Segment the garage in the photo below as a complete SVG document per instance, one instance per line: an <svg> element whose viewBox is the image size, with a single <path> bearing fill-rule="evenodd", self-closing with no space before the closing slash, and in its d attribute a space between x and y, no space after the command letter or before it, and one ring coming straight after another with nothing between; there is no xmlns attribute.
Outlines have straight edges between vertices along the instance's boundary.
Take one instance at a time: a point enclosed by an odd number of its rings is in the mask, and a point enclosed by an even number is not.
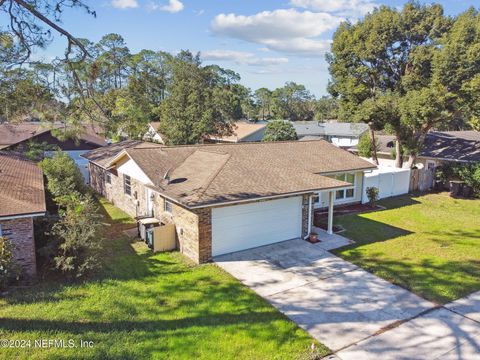
<svg viewBox="0 0 480 360"><path fill-rule="evenodd" d="M235 205L217 208L212 209L212 255L214 256L266 245L273 243L300 237L302 228L302 197L298 196L282 199L258 202L242 205Z"/></svg>

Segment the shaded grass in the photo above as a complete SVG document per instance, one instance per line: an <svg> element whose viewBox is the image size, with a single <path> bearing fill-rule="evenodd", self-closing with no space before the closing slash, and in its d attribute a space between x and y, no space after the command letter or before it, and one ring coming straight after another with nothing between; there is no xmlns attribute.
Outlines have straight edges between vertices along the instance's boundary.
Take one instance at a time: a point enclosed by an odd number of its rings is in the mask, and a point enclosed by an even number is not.
<svg viewBox="0 0 480 360"><path fill-rule="evenodd" d="M106 220L111 226L107 229L103 271L96 277L82 283L65 286L55 283L43 283L30 288L13 291L0 301L0 339L75 339L78 346L80 340L94 341L94 348L54 348L0 349L0 357L26 359L66 358L131 359L169 358L174 359L295 359L309 352L309 346L313 341L308 334L231 276L212 264L196 266L190 263L176 252L153 254L141 242L134 243L120 235L123 228L134 223L122 212L101 200ZM318 344L321 356L329 353L326 348Z"/></svg>
<svg viewBox="0 0 480 360"><path fill-rule="evenodd" d="M453 199L445 193L414 196L402 196L385 200L380 202L387 210L355 215L340 216L335 219L335 223L340 224L348 230L343 235L356 241L356 244L337 250L337 254L377 275L414 292L427 299L440 303L444 303L460 298L480 289L480 200Z"/></svg>

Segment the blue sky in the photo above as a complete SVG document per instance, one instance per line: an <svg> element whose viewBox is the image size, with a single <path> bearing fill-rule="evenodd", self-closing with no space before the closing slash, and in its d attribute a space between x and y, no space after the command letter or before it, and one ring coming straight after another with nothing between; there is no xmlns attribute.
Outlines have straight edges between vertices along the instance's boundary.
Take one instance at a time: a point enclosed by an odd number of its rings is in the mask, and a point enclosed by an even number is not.
<svg viewBox="0 0 480 360"><path fill-rule="evenodd" d="M342 19L358 19L375 6L382 4L398 7L407 2L397 0L119 0L101 0L88 2L98 15L94 18L77 10L64 12L63 25L74 35L97 41L106 33L117 33L123 36L132 53L142 49L163 50L174 53L181 49L188 49L201 52L205 63L216 63L240 73L243 84L254 89L261 87L275 88L290 80L304 84L317 96L325 95L329 76L324 56L335 28ZM446 14L455 15L471 6L480 7L480 0L436 1L444 6ZM45 51L37 52L36 57L46 59L64 53L65 39L57 38Z"/></svg>

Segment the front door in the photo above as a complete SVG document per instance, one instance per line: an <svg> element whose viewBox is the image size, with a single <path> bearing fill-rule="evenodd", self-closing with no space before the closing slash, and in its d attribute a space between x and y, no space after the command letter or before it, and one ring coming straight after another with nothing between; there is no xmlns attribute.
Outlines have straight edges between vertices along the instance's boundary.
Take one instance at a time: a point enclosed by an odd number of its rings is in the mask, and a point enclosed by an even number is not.
<svg viewBox="0 0 480 360"><path fill-rule="evenodd" d="M154 216L153 203L153 192L152 190L147 188L146 191L146 205L147 215L152 217Z"/></svg>

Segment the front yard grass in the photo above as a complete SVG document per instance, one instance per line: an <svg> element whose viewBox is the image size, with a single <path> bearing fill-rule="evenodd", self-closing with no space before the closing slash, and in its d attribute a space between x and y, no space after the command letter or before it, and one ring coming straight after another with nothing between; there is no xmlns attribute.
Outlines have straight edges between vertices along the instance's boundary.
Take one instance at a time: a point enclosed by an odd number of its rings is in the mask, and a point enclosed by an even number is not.
<svg viewBox="0 0 480 360"><path fill-rule="evenodd" d="M99 276L79 284L64 285L48 281L29 288L13 290L0 300L0 339L23 339L32 341L31 348L12 349L0 348L0 358L31 359L66 358L128 359L297 359L309 353L312 342L317 344L319 355L327 355L328 349L316 343L307 333L299 328L265 301L228 274L212 264L194 266L176 252L153 254L141 243L132 243L122 235L122 229L132 225L131 219L116 208L101 200L106 217L111 224L108 228L104 256L105 265ZM93 348L33 348L33 341L41 339L75 340L77 346L81 340L93 342Z"/></svg>
<svg viewBox="0 0 480 360"><path fill-rule="evenodd" d="M425 298L440 303L444 303L460 298L480 289L480 200L453 199L446 193L413 196L402 196L381 201L379 203L388 209L363 214L340 216L335 219L335 223L341 225L347 230L343 235L356 241L356 244L337 250L336 254L387 280L412 291Z"/></svg>

